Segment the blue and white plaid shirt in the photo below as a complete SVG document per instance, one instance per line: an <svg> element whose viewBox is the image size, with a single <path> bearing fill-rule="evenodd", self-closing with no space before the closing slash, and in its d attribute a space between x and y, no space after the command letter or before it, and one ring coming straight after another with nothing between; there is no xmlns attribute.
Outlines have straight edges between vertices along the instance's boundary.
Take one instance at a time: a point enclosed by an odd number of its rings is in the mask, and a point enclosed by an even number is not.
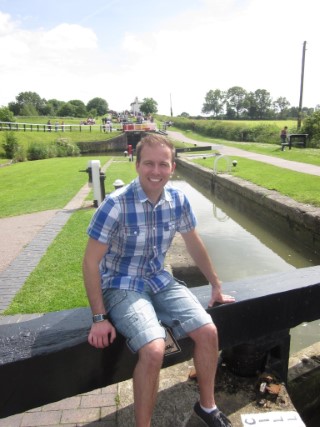
<svg viewBox="0 0 320 427"><path fill-rule="evenodd" d="M103 288L113 288L133 290L138 292L142 292L146 283L156 293L170 283L172 276L164 268L164 259L176 232L185 233L195 228L196 220L188 200L182 191L166 185L158 203L154 206L148 199L140 184L138 177L128 185L111 193L99 207L94 215L88 228L88 234L91 238L108 245L108 250L100 264L101 283Z"/></svg>

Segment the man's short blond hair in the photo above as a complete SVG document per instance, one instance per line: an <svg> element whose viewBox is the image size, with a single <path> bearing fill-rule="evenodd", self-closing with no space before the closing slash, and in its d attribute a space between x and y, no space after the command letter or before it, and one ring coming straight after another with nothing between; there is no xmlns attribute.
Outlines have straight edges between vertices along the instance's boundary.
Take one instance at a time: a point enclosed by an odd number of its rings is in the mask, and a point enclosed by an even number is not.
<svg viewBox="0 0 320 427"><path fill-rule="evenodd" d="M137 145L136 150L136 162L140 164L141 158L141 154L143 147L147 146L152 147L158 146L160 145L168 147L171 151L172 155L172 163L174 163L175 157L175 148L173 144L169 139L162 135L156 134L148 134L147 136L143 137Z"/></svg>

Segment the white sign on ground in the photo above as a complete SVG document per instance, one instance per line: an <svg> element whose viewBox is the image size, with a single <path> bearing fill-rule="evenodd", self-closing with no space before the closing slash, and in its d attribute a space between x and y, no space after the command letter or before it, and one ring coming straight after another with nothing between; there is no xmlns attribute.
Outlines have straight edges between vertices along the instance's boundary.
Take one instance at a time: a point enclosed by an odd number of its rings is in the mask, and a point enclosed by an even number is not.
<svg viewBox="0 0 320 427"><path fill-rule="evenodd" d="M298 413L294 411L277 411L273 412L260 413L244 414L241 415L241 419L244 427L254 426L255 427L276 427L306 427Z"/></svg>

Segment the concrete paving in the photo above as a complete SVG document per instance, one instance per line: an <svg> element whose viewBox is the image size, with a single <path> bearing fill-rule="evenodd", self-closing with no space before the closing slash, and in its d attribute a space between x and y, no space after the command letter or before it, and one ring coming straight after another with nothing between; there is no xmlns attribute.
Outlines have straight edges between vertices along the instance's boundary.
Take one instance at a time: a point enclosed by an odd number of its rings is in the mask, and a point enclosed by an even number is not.
<svg viewBox="0 0 320 427"><path fill-rule="evenodd" d="M0 313L8 307L17 291L22 287L26 279L36 266L51 243L66 223L74 211L82 206L90 189L86 184L75 197L61 210L47 212L41 219L38 213L9 219L0 219L0 232L2 237L0 243L0 254L11 254L8 259L0 265ZM22 427L55 426L74 427L79 426L104 427L115 427L134 426L132 399L132 381L125 382L76 396L0 420L0 427ZM187 362L162 371L158 404L154 416L153 427L193 427L202 425L192 414L192 407L198 396L197 384L188 378L193 362ZM222 410L231 418L234 427L242 427L239 412L251 413L256 408L249 401L244 405L245 399L254 392L255 384L251 383L239 386L237 393L233 390L227 392L225 386L230 390L231 384L229 379L220 385L220 390L217 394L217 401ZM320 175L320 167L292 162L222 146L216 146L222 154L241 156L286 168L316 175ZM41 314L34 315L0 316L0 324L26 321ZM26 222L30 224L30 233L17 243L14 238L18 235L17 231L26 227ZM170 137L201 145L205 144L187 138L176 132L168 131ZM288 398L286 409L294 409ZM11 248L15 244L16 248Z"/></svg>

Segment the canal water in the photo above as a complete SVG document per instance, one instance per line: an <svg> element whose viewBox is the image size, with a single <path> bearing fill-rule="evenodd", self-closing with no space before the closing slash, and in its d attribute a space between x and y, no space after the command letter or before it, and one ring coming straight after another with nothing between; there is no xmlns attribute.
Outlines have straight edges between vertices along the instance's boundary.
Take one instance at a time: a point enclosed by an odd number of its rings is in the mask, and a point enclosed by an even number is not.
<svg viewBox="0 0 320 427"><path fill-rule="evenodd" d="M208 191L200 187L195 183L179 173L175 173L171 184L181 189L187 194L194 210L198 221L198 231L206 246L220 278L223 282L229 282L256 276L267 275L273 273L287 271L299 268L314 266L320 264L320 257L293 243L288 237L272 231L272 227L268 227L237 211L233 207L218 200ZM318 341L320 336L320 320L309 323L305 323L291 330L291 344L290 353L292 354Z"/></svg>

